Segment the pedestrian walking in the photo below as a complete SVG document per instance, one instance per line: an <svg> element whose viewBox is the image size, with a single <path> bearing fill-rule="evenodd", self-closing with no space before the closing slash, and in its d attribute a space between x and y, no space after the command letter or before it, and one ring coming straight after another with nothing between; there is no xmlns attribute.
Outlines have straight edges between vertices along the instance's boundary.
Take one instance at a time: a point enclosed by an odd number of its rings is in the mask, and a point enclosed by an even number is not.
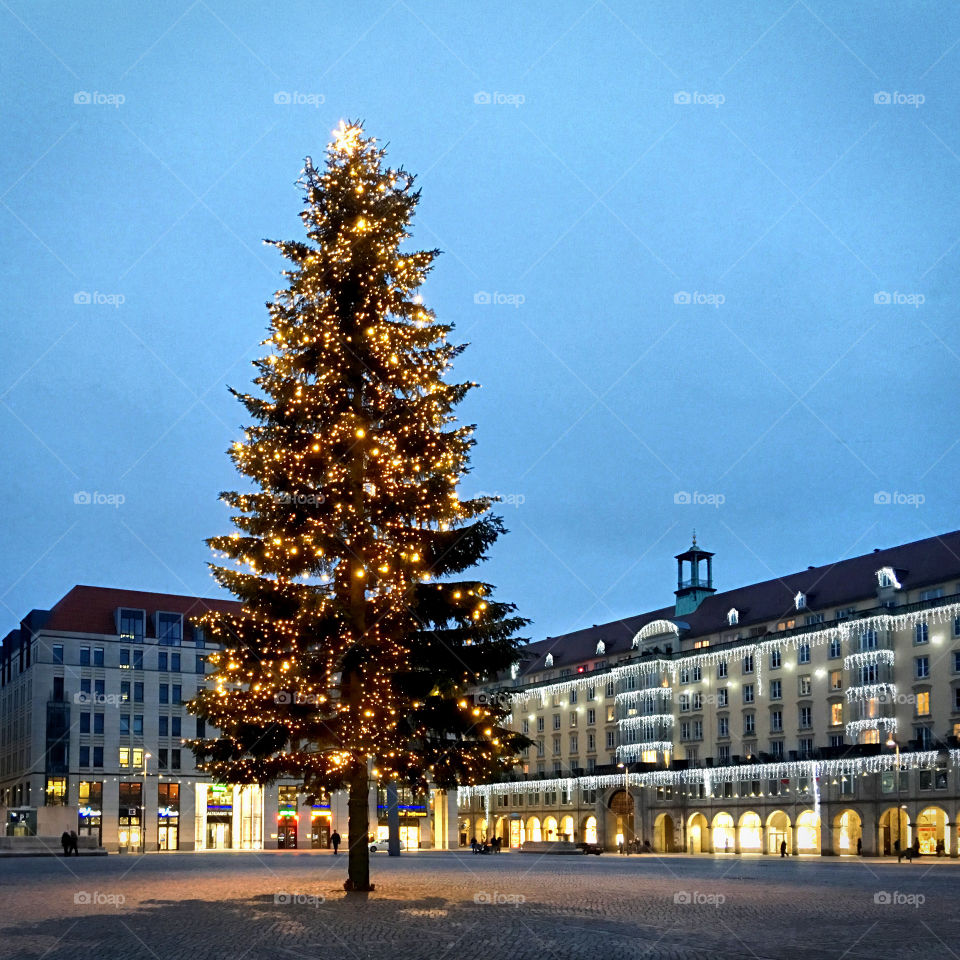
<svg viewBox="0 0 960 960"><path fill-rule="evenodd" d="M860 856L862 855L862 838L858 838L857 843L857 855Z"/></svg>
<svg viewBox="0 0 960 960"><path fill-rule="evenodd" d="M79 856L78 841L78 836L75 830L70 830L70 850L74 855Z"/></svg>
<svg viewBox="0 0 960 960"><path fill-rule="evenodd" d="M783 859L786 855L787 849L787 845L785 840L781 840L780 847L780 855Z"/></svg>
<svg viewBox="0 0 960 960"><path fill-rule="evenodd" d="M897 855L899 864L902 860L903 854L900 842L898 838L894 843L894 849Z"/></svg>
<svg viewBox="0 0 960 960"><path fill-rule="evenodd" d="M476 836L471 837L471 848L473 853L475 854L479 853L479 847L478 842Z"/></svg>
<svg viewBox="0 0 960 960"><path fill-rule="evenodd" d="M61 836L61 841L64 856L68 856L70 852L71 842L70 834L65 830Z"/></svg>
<svg viewBox="0 0 960 960"><path fill-rule="evenodd" d="M912 857L916 857L919 858L921 854L920 847L920 842L918 837L914 837L912 848Z"/></svg>
<svg viewBox="0 0 960 960"><path fill-rule="evenodd" d="M331 844L333 848L334 855L338 855L338 851L341 841L341 837L339 833L335 830L331 836Z"/></svg>

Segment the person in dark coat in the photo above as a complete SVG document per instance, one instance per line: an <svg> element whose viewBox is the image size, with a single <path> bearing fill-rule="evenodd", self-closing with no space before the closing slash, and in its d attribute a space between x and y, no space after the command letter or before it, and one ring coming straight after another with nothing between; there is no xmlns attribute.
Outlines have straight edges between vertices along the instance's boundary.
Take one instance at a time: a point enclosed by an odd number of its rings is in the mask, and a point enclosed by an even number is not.
<svg viewBox="0 0 960 960"><path fill-rule="evenodd" d="M857 854L858 856L862 855L862 838L858 838L857 843Z"/></svg>
<svg viewBox="0 0 960 960"><path fill-rule="evenodd" d="M785 858L787 851L787 845L785 840L782 840L780 844L780 854L781 858Z"/></svg>
<svg viewBox="0 0 960 960"><path fill-rule="evenodd" d="M64 856L68 856L71 848L71 838L69 833L65 830L61 836L61 841Z"/></svg>
<svg viewBox="0 0 960 960"><path fill-rule="evenodd" d="M74 855L79 856L78 840L78 836L75 830L70 830L70 850Z"/></svg>
<svg viewBox="0 0 960 960"><path fill-rule="evenodd" d="M920 842L918 837L914 837L912 848L912 857L920 857L921 854L920 849Z"/></svg>
<svg viewBox="0 0 960 960"><path fill-rule="evenodd" d="M340 834L335 830L331 836L330 840L333 848L334 855L338 855L338 849L342 839Z"/></svg>

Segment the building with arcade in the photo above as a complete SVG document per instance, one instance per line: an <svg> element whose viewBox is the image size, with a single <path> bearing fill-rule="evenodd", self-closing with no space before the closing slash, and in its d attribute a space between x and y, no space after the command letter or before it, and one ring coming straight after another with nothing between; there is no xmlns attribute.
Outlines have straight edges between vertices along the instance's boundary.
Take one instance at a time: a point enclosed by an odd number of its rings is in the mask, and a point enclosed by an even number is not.
<svg viewBox="0 0 960 960"><path fill-rule="evenodd" d="M678 576L674 601L668 607L530 644L511 674L478 696L511 696L510 725L533 740L513 778L459 789L459 839L499 836L514 849L524 842L562 839L667 852L714 853L882 855L917 846L922 854L958 856L960 823L960 532L952 532L722 592L714 587L713 555L695 542L676 558Z"/></svg>

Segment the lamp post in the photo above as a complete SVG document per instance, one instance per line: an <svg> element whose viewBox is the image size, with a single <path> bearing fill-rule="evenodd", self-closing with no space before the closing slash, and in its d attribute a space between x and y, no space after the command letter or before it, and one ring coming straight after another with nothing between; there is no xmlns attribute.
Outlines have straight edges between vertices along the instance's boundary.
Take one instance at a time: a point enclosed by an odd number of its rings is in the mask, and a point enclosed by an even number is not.
<svg viewBox="0 0 960 960"><path fill-rule="evenodd" d="M147 810L146 805L147 781L148 771L148 761L151 757L150 752L145 752L143 756L143 769L142 773L143 779L143 787L141 813L140 836L140 842L141 854L145 853L146 815Z"/></svg>
<svg viewBox="0 0 960 960"><path fill-rule="evenodd" d="M624 782L625 794L628 802L630 801L629 784L629 769L626 762L622 762L617 765L624 770ZM627 834L627 821L625 815L624 820L622 837L623 851L626 855L629 853Z"/></svg>
<svg viewBox="0 0 960 960"><path fill-rule="evenodd" d="M901 846L901 818L900 795L900 749L899 744L895 739L891 733L886 743L887 746L895 749L895 767L897 804L896 808L897 822L897 837L896 844L898 855L898 863L903 853Z"/></svg>

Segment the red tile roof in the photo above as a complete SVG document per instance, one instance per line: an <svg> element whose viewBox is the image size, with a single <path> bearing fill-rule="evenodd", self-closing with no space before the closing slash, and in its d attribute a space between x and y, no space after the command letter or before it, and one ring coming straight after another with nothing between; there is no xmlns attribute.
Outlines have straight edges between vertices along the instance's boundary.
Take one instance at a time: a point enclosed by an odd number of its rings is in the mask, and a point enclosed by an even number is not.
<svg viewBox="0 0 960 960"><path fill-rule="evenodd" d="M112 635L116 633L115 611L119 607L147 610L147 637L153 634L152 615L158 611L184 614L184 620L211 610L238 612L242 605L236 601L82 585L77 585L53 606L44 628L51 630Z"/></svg>

